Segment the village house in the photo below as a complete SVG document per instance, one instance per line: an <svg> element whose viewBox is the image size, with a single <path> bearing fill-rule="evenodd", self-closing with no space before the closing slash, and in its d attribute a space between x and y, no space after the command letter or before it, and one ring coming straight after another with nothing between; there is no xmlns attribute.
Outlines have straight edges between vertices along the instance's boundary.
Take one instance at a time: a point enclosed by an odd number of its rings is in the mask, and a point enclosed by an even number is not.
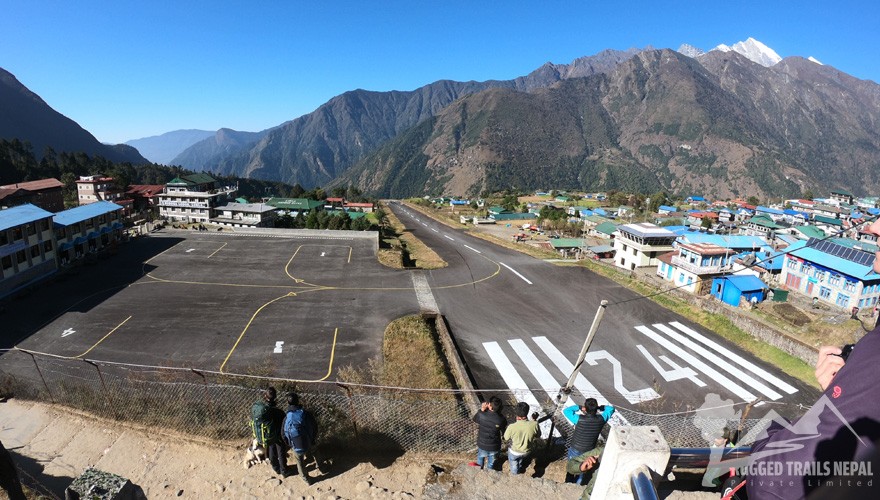
<svg viewBox="0 0 880 500"><path fill-rule="evenodd" d="M32 204L24 204L0 211L0 298L23 286L44 278L58 271L52 229L52 213Z"/></svg>
<svg viewBox="0 0 880 500"><path fill-rule="evenodd" d="M59 180L52 178L30 181L0 186L0 209L27 204L31 204L50 212L58 212L64 209L63 185Z"/></svg>
<svg viewBox="0 0 880 500"><path fill-rule="evenodd" d="M235 202L216 207L214 211L216 215L209 220L214 224L235 227L274 227L274 222L277 215L275 207L271 205L262 203L241 203Z"/></svg>
<svg viewBox="0 0 880 500"><path fill-rule="evenodd" d="M628 270L633 270L638 267L648 267L658 265L659 261L657 257L662 254L673 250L673 243L676 238L676 234L670 231L650 223L636 223L619 226L613 244L615 251L615 265Z"/></svg>
<svg viewBox="0 0 880 500"><path fill-rule="evenodd" d="M784 260L780 278L786 288L830 305L849 310L853 307L872 307L876 305L880 294L880 275L873 271L874 254L826 240L811 239L805 242L801 240L790 246Z"/></svg>
<svg viewBox="0 0 880 500"><path fill-rule="evenodd" d="M677 287L697 295L708 290L711 277L723 273L729 269L731 256L733 251L711 243L698 243L694 244L678 244L675 251L660 255L657 275L668 281L672 282Z"/></svg>
<svg viewBox="0 0 880 500"><path fill-rule="evenodd" d="M208 223L210 219L216 216L215 211L216 207L223 205L234 199L238 186L220 186L218 181L207 174L199 173L175 178L166 184L164 192L159 195L159 215L170 222Z"/></svg>

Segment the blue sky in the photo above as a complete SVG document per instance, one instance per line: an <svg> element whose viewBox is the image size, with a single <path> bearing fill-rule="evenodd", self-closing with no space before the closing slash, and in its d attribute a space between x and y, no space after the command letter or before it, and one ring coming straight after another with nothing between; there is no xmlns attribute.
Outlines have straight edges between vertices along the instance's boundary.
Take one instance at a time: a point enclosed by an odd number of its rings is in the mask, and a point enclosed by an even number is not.
<svg viewBox="0 0 880 500"><path fill-rule="evenodd" d="M880 82L880 1L842 1L630 2L591 1L521 2L425 1L278 2L184 1L180 2L0 0L0 65L57 110L71 118L105 142L119 142L186 128L258 131L308 113L336 95L357 88L380 91L413 89L439 79L468 80L507 79L527 74L545 62L563 63L610 48L623 49L634 47L676 48L684 42L707 50L720 43L732 44L752 36L784 56L810 56L859 78Z"/></svg>

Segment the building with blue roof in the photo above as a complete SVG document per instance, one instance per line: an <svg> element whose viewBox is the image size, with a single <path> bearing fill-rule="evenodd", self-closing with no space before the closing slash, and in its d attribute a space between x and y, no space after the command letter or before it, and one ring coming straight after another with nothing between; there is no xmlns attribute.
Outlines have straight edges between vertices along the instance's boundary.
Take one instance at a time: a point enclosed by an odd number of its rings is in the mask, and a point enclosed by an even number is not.
<svg viewBox="0 0 880 500"><path fill-rule="evenodd" d="M767 285L758 278L752 275L729 275L718 277L713 279L711 294L723 302L735 307L739 307L741 300L745 299L748 303L755 302L759 302L764 301Z"/></svg>
<svg viewBox="0 0 880 500"><path fill-rule="evenodd" d="M122 223L122 213L123 207L112 202L106 201L101 201L69 209L55 214L54 219L54 227L55 237L58 247L58 257L60 264L64 265L77 259L82 258L88 253L95 253L105 247L116 244L122 236L124 227Z"/></svg>
<svg viewBox="0 0 880 500"><path fill-rule="evenodd" d="M666 215L677 212L677 208L673 206L661 205L658 208L658 214L661 215Z"/></svg>
<svg viewBox="0 0 880 500"><path fill-rule="evenodd" d="M747 251L769 250L770 246L766 239L760 236L742 235L728 235L712 234L692 231L682 233L678 233L679 237L676 243L689 243L693 244L704 243L709 243L717 245L723 248L734 250L735 254Z"/></svg>
<svg viewBox="0 0 880 500"><path fill-rule="evenodd" d="M32 204L24 204L0 211L0 298L16 290L57 272L57 267L52 222L53 214Z"/></svg>
<svg viewBox="0 0 880 500"><path fill-rule="evenodd" d="M880 293L880 275L873 270L874 254L831 241L812 238L810 240L797 242L788 247L780 278L788 289L819 300L828 304L848 310L853 307L872 307L877 304Z"/></svg>

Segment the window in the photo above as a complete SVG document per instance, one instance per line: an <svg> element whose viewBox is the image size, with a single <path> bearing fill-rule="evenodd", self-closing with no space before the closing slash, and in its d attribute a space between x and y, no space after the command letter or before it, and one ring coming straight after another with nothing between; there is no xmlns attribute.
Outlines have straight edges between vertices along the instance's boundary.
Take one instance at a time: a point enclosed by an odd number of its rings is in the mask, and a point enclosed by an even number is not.
<svg viewBox="0 0 880 500"><path fill-rule="evenodd" d="M636 256L637 254L637 249L635 248L630 249L632 250L632 255Z"/></svg>
<svg viewBox="0 0 880 500"><path fill-rule="evenodd" d="M679 280L678 278L679 283L683 283L684 281L684 274L682 273L679 274Z"/></svg>
<svg viewBox="0 0 880 500"><path fill-rule="evenodd" d="M34 223L29 223L31 224L27 224L27 233L30 237L30 235L34 235L36 231L36 224Z"/></svg>
<svg viewBox="0 0 880 500"><path fill-rule="evenodd" d="M20 264L26 261L27 259L25 250L19 250L21 251L16 252L16 262Z"/></svg>
<svg viewBox="0 0 880 500"><path fill-rule="evenodd" d="M40 231L47 231L49 228L49 220L47 219L42 219L44 220L40 221Z"/></svg>
<svg viewBox="0 0 880 500"><path fill-rule="evenodd" d="M13 266L12 265L12 261L11 256L8 255L3 257L0 260L1 263L2 261L2 269L4 270L8 269Z"/></svg>
<svg viewBox="0 0 880 500"><path fill-rule="evenodd" d="M53 247L52 241L47 240L43 242L43 249L44 253L47 253L52 251Z"/></svg>
<svg viewBox="0 0 880 500"><path fill-rule="evenodd" d="M12 229L13 237L13 241L15 241L19 240L23 238L23 234L21 226L17 226L13 228Z"/></svg>
<svg viewBox="0 0 880 500"><path fill-rule="evenodd" d="M7 232L6 230L2 230L1 232L0 230L0 245L5 245L9 243Z"/></svg>
<svg viewBox="0 0 880 500"><path fill-rule="evenodd" d="M830 285L835 286L840 286L842 279L840 275L836 274L830 276L828 281Z"/></svg>
<svg viewBox="0 0 880 500"><path fill-rule="evenodd" d="M847 280L848 281L845 281L843 286L844 290L851 292L855 292L856 290L856 282Z"/></svg>
<svg viewBox="0 0 880 500"><path fill-rule="evenodd" d="M30 255L32 259L37 258L40 256L40 245L33 245L35 246L30 247Z"/></svg>
<svg viewBox="0 0 880 500"><path fill-rule="evenodd" d="M821 287L820 288L819 296L823 298L824 299L830 299L831 292L830 288L824 287L825 286Z"/></svg>
<svg viewBox="0 0 880 500"><path fill-rule="evenodd" d="M842 293L838 293L837 297L836 302L837 305L843 307L848 307L850 297Z"/></svg>
<svg viewBox="0 0 880 500"><path fill-rule="evenodd" d="M693 279L692 277L688 277L687 280L687 285L691 285L693 283Z"/></svg>

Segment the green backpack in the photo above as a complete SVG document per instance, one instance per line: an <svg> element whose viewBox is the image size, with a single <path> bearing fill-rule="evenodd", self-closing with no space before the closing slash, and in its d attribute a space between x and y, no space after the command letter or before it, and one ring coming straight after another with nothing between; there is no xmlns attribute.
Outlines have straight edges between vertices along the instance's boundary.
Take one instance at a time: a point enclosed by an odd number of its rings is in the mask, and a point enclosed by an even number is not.
<svg viewBox="0 0 880 500"><path fill-rule="evenodd" d="M277 443L280 438L277 431L277 426L272 420L272 407L263 401L259 401L252 404L251 415L251 422L250 424L253 438L257 440L259 444L265 446Z"/></svg>

